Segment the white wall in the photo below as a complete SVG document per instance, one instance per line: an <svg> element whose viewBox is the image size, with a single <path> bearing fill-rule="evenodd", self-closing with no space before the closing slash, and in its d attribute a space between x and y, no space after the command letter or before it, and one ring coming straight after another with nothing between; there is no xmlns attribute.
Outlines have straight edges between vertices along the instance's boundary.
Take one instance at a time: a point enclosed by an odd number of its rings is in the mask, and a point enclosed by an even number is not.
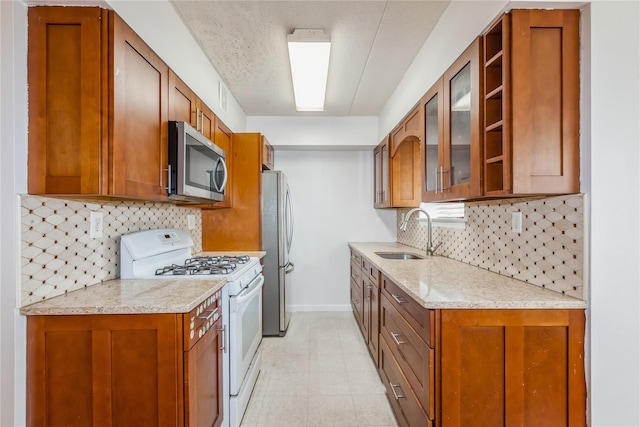
<svg viewBox="0 0 640 427"><path fill-rule="evenodd" d="M247 118L247 132L259 132L265 135L272 145L278 150L305 150L323 149L346 150L360 150L371 149L378 144L377 127L379 118L362 116L354 117L281 117L252 116Z"/></svg>
<svg viewBox="0 0 640 427"><path fill-rule="evenodd" d="M350 310L349 297L349 252L347 241L396 241L396 210L373 210L373 154L371 150L363 151L275 151L275 169L284 171L289 180L294 202L295 231L291 251L291 260L295 265L295 270L292 274L292 290L289 301L294 311Z"/></svg>
<svg viewBox="0 0 640 427"><path fill-rule="evenodd" d="M19 220L18 215L19 209L17 192L26 190L26 142L27 136L26 91L26 7L22 2L0 1L0 8L0 146L0 239L0 426L19 426L25 423L25 372L26 358L24 318L18 315L18 257L19 251L18 238Z"/></svg>
<svg viewBox="0 0 640 427"><path fill-rule="evenodd" d="M596 1L591 4L591 128L582 130L591 133L591 297L590 305L591 327L591 388L592 418L594 426L640 426L640 247L640 127L640 3L633 1Z"/></svg>
<svg viewBox="0 0 640 427"><path fill-rule="evenodd" d="M482 32L504 7L508 2L504 0L471 1L453 0L438 22L427 40L419 52L400 83L384 107L379 119L379 138L388 134L419 100L422 96L449 67L455 60Z"/></svg>
<svg viewBox="0 0 640 427"><path fill-rule="evenodd" d="M233 132L244 132L246 124L246 115L232 94L228 92L227 111L223 111L220 106L218 92L218 83L222 79L193 37L184 25L180 16L168 0L139 1L123 0L106 0L111 7L163 60L213 111ZM59 2L61 0L44 0Z"/></svg>

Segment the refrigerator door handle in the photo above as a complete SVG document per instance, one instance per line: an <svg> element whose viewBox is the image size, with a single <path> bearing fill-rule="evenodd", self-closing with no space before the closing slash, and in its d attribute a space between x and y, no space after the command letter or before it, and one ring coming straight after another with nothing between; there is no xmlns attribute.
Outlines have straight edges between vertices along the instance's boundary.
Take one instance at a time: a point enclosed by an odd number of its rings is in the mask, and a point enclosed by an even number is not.
<svg viewBox="0 0 640 427"><path fill-rule="evenodd" d="M294 271L295 267L295 265L293 263L289 262L285 268L285 274L288 274Z"/></svg>
<svg viewBox="0 0 640 427"><path fill-rule="evenodd" d="M291 193L289 188L287 185L286 196L286 205L287 213L286 229L287 237L286 235L287 241L287 253L290 250L292 241L293 233L294 220Z"/></svg>

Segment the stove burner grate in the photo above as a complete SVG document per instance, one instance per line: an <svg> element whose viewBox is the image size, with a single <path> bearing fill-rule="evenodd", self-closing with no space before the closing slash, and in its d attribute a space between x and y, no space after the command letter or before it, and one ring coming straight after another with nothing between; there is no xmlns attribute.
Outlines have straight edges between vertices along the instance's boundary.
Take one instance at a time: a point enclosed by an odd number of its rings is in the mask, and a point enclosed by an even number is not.
<svg viewBox="0 0 640 427"><path fill-rule="evenodd" d="M237 268L237 264L243 264L249 262L250 258L247 256L213 256L211 257L195 257L185 260L184 265L180 265L174 264L157 269L154 275L213 275L228 274L233 272Z"/></svg>

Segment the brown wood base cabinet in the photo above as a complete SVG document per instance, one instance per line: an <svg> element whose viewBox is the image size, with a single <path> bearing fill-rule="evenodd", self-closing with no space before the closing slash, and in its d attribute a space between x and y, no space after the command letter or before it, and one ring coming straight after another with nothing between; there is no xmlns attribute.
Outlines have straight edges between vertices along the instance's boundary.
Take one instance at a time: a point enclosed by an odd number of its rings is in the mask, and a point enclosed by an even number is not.
<svg viewBox="0 0 640 427"><path fill-rule="evenodd" d="M384 274L380 274L378 357L378 369L398 424L404 427L535 426L586 426L586 391L584 357L585 310L573 309L426 309ZM375 332L366 321L367 312L364 289L357 283L367 283L368 271L375 268L366 257L352 251L351 264L351 291L354 314L367 342Z"/></svg>
<svg viewBox="0 0 640 427"><path fill-rule="evenodd" d="M351 273L350 284L350 298L352 309L358 325L362 333L371 355L376 365L378 365L379 353L379 333L380 329L379 316L380 305L379 272L368 260L352 250L351 255L350 269Z"/></svg>
<svg viewBox="0 0 640 427"><path fill-rule="evenodd" d="M135 314L131 315L104 315L28 316L27 321L27 425L32 427L53 426L118 426L216 427L222 424L222 390L221 317L217 320L194 346L189 348L188 319L181 314Z"/></svg>

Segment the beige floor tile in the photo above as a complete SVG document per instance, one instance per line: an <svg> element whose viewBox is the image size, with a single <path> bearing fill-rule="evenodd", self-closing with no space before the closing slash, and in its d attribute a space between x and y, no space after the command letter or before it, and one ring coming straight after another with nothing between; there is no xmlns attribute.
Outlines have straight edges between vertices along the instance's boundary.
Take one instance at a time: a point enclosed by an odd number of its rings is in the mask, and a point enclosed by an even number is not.
<svg viewBox="0 0 640 427"><path fill-rule="evenodd" d="M353 403L350 396L310 396L308 403L308 421L307 425L310 427L347 426L351 427L357 425L357 420Z"/></svg>
<svg viewBox="0 0 640 427"><path fill-rule="evenodd" d="M321 373L311 372L309 375L309 395L351 395L348 378L345 373Z"/></svg>
<svg viewBox="0 0 640 427"><path fill-rule="evenodd" d="M338 348L333 354L324 353L318 354L309 354L309 372L332 373L345 373L346 369L342 354Z"/></svg>
<svg viewBox="0 0 640 427"><path fill-rule="evenodd" d="M279 396L277 395L288 396L294 395L303 396L307 396L309 389L309 372L294 372L272 371L265 392L265 396Z"/></svg>
<svg viewBox="0 0 640 427"><path fill-rule="evenodd" d="M253 426L257 424L264 395L257 395L253 393L250 399L246 410L241 423L241 427Z"/></svg>
<svg viewBox="0 0 640 427"><path fill-rule="evenodd" d="M348 372L350 388L353 395L385 394L386 392L384 385L383 385L377 372L370 372L365 371L361 372Z"/></svg>
<svg viewBox="0 0 640 427"><path fill-rule="evenodd" d="M343 353L343 357L345 365L347 372L377 372L376 366L371 356L367 351L366 353L360 352L355 353Z"/></svg>
<svg viewBox="0 0 640 427"><path fill-rule="evenodd" d="M281 396L273 395L271 396L266 396L263 400L260 412L258 419L257 426L264 427L299 427L307 425L308 407L308 399L304 396Z"/></svg>
<svg viewBox="0 0 640 427"><path fill-rule="evenodd" d="M386 395L374 364L351 312L320 312L316 313L294 313L286 337L264 337L263 342L263 366L244 418L241 427L253 427L362 426L389 427L396 426Z"/></svg>
<svg viewBox="0 0 640 427"><path fill-rule="evenodd" d="M309 361L310 357L308 354L292 353L287 354L286 352L283 352L274 360L271 368L273 372L277 371L286 372L308 372L309 366Z"/></svg>
<svg viewBox="0 0 640 427"><path fill-rule="evenodd" d="M354 404L358 425L375 426L389 426L396 425L396 421L388 401L386 395L355 395L352 397Z"/></svg>

